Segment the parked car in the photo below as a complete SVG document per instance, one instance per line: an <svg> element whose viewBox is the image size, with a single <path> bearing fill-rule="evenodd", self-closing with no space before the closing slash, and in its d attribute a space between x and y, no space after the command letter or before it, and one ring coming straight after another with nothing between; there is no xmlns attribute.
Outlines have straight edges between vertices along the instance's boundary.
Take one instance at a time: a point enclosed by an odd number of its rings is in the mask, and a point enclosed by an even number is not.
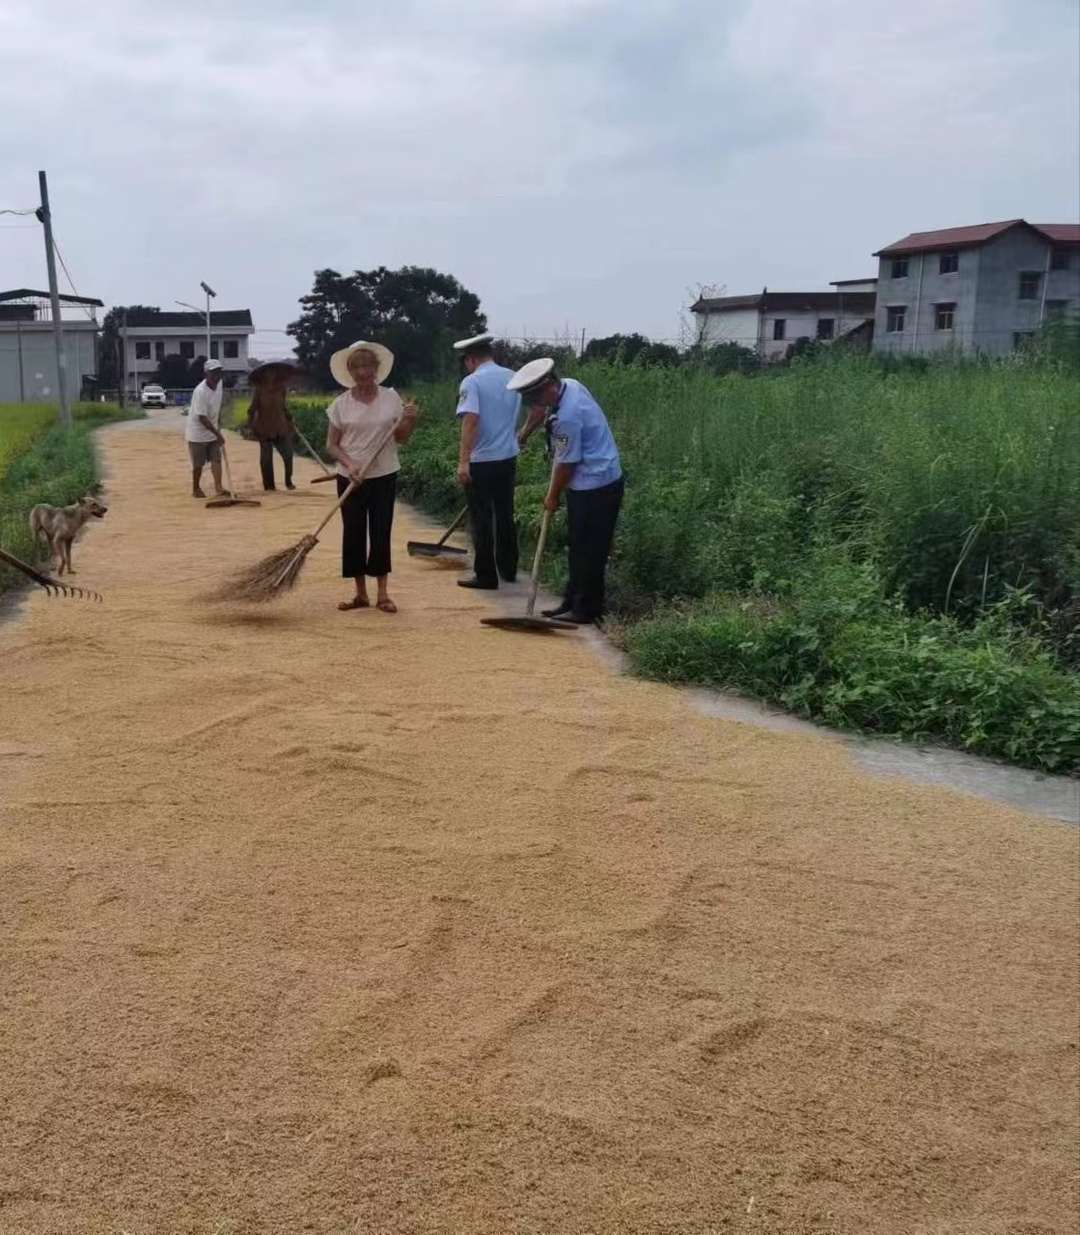
<svg viewBox="0 0 1080 1235"><path fill-rule="evenodd" d="M165 390L158 384L148 384L143 387L141 393L141 405L144 409L149 408L165 408L168 402Z"/></svg>

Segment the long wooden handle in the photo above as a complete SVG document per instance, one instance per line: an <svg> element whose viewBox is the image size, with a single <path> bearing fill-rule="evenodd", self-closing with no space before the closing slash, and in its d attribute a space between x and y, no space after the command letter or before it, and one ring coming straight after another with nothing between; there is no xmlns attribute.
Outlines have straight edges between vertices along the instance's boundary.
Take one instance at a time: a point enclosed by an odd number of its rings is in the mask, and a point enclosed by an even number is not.
<svg viewBox="0 0 1080 1235"><path fill-rule="evenodd" d="M227 490L230 497L234 498L236 497L231 478L231 471L226 450L224 443L221 443L221 449L222 459L224 466L226 476Z"/></svg>
<svg viewBox="0 0 1080 1235"><path fill-rule="evenodd" d="M464 520L468 513L468 506L466 506L454 520L437 543L436 547L440 547L445 544L450 536Z"/></svg>
<svg viewBox="0 0 1080 1235"><path fill-rule="evenodd" d="M330 509L312 535L312 539L317 539L320 533L358 487L361 482L352 480L338 500ZM392 425L370 456L363 468L362 476L365 475L398 428L401 422L400 417Z"/></svg>
<svg viewBox="0 0 1080 1235"><path fill-rule="evenodd" d="M526 609L526 617L533 617L539 589L539 575L541 562L551 520L551 513L545 507L540 533L534 558L531 579L531 586Z"/></svg>
<svg viewBox="0 0 1080 1235"><path fill-rule="evenodd" d="M324 474L324 479L332 479L334 474L326 465L322 459L314 450L294 422L293 429L297 437L308 452L321 468Z"/></svg>
<svg viewBox="0 0 1080 1235"><path fill-rule="evenodd" d="M48 588L64 586L57 581L41 573L20 559L0 548L0 561L6 562L10 566L20 571L32 580L43 587Z"/></svg>

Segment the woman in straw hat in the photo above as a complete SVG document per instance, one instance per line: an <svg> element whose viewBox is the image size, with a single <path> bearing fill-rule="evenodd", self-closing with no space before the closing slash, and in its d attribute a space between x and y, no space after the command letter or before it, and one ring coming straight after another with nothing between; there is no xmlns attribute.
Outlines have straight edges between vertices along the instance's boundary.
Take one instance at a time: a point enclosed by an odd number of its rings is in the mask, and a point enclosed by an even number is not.
<svg viewBox="0 0 1080 1235"><path fill-rule="evenodd" d="M280 360L263 363L252 370L249 377L253 390L247 418L252 434L260 442L260 465L264 491L274 491L275 485L273 451L277 450L283 460L285 487L290 490L296 489L292 481L293 465L293 434L295 426L286 404L288 382L297 372L295 364L291 361Z"/></svg>
<svg viewBox="0 0 1080 1235"><path fill-rule="evenodd" d="M386 588L391 568L391 536L399 458L398 446L408 441L416 427L417 405L403 402L395 391L382 385L393 366L393 354L381 344L360 341L333 354L330 367L334 377L346 389L328 408L327 454L337 463L337 488L340 496L353 480L360 482L343 507L342 575L355 581L354 597L337 605L341 611L370 607L366 579L375 577L377 586L375 607L386 614L398 611ZM389 440L379 446L395 422L397 426Z"/></svg>

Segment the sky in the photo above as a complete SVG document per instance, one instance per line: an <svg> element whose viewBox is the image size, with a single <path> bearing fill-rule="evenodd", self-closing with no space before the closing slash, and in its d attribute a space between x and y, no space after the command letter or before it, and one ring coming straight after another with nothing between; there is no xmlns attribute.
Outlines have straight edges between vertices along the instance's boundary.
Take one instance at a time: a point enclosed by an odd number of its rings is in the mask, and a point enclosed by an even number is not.
<svg viewBox="0 0 1080 1235"><path fill-rule="evenodd" d="M877 272L872 252L914 231L1020 217L1039 223L1080 220L1080 5L1071 0L432 0L376 5L349 0L93 0L1 0L0 22L0 210L36 206L38 169L47 170L57 243L78 292L113 304L199 302L201 279L217 290L216 308L251 308L258 331L252 352L263 357L291 350L284 332L317 271L421 265L451 274L479 295L491 329L507 337L577 339L633 331L678 342L685 308L702 287L715 294L817 289ZM0 288L46 285L41 228L30 218L0 214Z"/></svg>

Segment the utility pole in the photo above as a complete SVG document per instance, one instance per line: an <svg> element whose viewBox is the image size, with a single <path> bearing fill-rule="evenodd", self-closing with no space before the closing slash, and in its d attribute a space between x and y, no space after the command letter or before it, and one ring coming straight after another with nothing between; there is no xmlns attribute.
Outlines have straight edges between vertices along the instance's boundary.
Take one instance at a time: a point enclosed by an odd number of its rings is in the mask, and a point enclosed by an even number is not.
<svg viewBox="0 0 1080 1235"><path fill-rule="evenodd" d="M25 396L24 365L21 323L16 317L16 324L18 355L19 387L19 403L25 403Z"/></svg>
<svg viewBox="0 0 1080 1235"><path fill-rule="evenodd" d="M585 339L586 331L583 326L581 334L581 342L579 354L579 358L583 358L585 350Z"/></svg>
<svg viewBox="0 0 1080 1235"><path fill-rule="evenodd" d="M119 403L122 408L126 407L126 380L127 340L127 311L125 306L121 311L120 363L118 367L119 383Z"/></svg>
<svg viewBox="0 0 1080 1235"><path fill-rule="evenodd" d="M60 410L64 427L71 429L71 410L68 400L66 363L56 270L54 245L46 175L45 171L39 171L39 183L41 204L36 214L44 228L51 309L54 330Z"/></svg>

